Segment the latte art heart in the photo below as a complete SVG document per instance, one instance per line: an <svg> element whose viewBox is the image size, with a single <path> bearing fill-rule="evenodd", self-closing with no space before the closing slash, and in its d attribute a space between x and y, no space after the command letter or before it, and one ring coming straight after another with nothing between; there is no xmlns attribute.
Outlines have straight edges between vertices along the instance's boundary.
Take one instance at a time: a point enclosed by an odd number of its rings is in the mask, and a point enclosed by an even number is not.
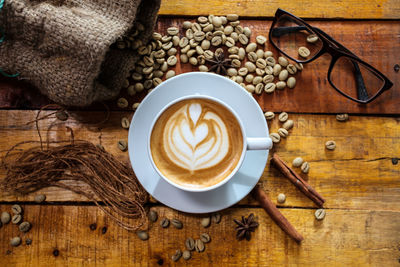
<svg viewBox="0 0 400 267"><path fill-rule="evenodd" d="M237 166L242 154L243 146L243 138L240 126L234 115L226 108L220 104L211 100L198 98L200 99L193 99L183 100L172 105L165 110L157 120L153 128L150 139L150 148L153 160L159 171L168 179L178 184L188 187L194 187L199 188L213 185L225 179Z"/></svg>
<svg viewBox="0 0 400 267"><path fill-rule="evenodd" d="M185 169L192 171L208 168L217 164L223 160L227 153L229 148L229 139L226 127L221 118L215 113L211 111L204 111L200 104L188 104L183 106L178 110L167 120L165 128L166 133L164 136L164 148L168 157L172 160L179 166Z"/></svg>

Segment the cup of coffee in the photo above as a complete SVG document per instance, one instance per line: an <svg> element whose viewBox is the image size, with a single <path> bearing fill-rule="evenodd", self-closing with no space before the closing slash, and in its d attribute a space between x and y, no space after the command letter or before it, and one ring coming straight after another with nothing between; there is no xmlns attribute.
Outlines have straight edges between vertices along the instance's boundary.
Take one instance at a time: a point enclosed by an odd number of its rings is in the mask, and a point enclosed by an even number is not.
<svg viewBox="0 0 400 267"><path fill-rule="evenodd" d="M244 159L247 150L269 150L272 146L272 140L267 137L260 138L247 136L240 118L233 109L219 99L204 95L191 95L176 99L170 102L158 113L153 122L148 135L148 154L153 167L162 178L173 186L183 190L194 192L202 192L212 190L221 186L230 180L240 168Z"/></svg>

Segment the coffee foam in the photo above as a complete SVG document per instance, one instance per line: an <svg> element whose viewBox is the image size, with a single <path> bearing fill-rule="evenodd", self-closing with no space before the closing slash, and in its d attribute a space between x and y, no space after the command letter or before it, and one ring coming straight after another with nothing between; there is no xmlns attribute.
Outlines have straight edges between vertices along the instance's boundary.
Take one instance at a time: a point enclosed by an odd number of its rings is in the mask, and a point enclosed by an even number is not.
<svg viewBox="0 0 400 267"><path fill-rule="evenodd" d="M193 187L206 187L218 183L228 176L238 163L240 159L243 147L243 138L239 124L231 112L223 106L211 100L199 99L182 100L168 108L159 118L155 124L151 136L151 143L150 147L153 159L158 169L169 179L181 185Z"/></svg>

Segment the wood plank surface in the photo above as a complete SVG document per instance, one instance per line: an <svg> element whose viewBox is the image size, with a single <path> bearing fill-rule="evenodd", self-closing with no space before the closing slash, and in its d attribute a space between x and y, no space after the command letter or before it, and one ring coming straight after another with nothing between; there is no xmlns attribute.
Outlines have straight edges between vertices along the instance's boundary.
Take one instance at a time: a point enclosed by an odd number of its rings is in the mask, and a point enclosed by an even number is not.
<svg viewBox="0 0 400 267"><path fill-rule="evenodd" d="M274 150L287 162L291 163L296 156L300 156L310 163L311 168L308 175L301 174L313 187L327 199L325 206L331 208L370 209L400 211L400 179L400 164L393 165L392 158L400 158L400 122L399 118L380 117L350 116L350 120L344 123L337 121L334 115L322 115L290 114L289 117L294 120L295 125L288 137L275 146ZM128 131L120 128L120 119L124 116L131 117L133 112L112 112L109 121L102 125L100 131L95 127L80 123L76 118L81 120L101 121L106 115L102 112L74 112L66 124L51 119L41 122L42 129L46 129L52 124L49 134L52 140L68 140L69 136L65 127L67 125L73 129L75 137L87 140L97 144L100 136L105 149L128 164L128 153L119 151L116 144L119 139L127 139ZM0 115L0 152L0 157L12 145L18 142L29 140L38 140L37 133L33 124L25 125L27 121L34 120L37 111L27 111L1 110ZM291 207L315 207L313 203L299 191L275 169L268 165L261 179L268 194L275 201L278 194L284 192L287 196L287 200L284 206ZM43 190L49 201L87 201L87 199L65 190L49 188ZM23 197L8 196L1 192L0 201L33 201L34 194ZM327 140L336 140L337 146L336 151L327 151L324 145ZM280 125L277 119L269 122L270 132L276 132ZM247 197L239 204L250 205L258 205L252 198ZM4 170L0 170L0 179L4 177ZM46 111L42 114L46 114L53 111Z"/></svg>
<svg viewBox="0 0 400 267"><path fill-rule="evenodd" d="M202 217L176 212L164 207L152 207L159 213L159 220L150 226L148 242L139 240L135 233L125 231L107 219L98 208L90 206L24 205L24 219L32 223L32 229L23 235L14 224L4 225L0 230L0 261L3 266L41 266L45 263L50 266L157 266L162 262L164 266L177 266L181 265L200 266L230 265L235 266L397 266L400 257L398 233L400 232L400 213L389 211L328 210L324 221L317 221L314 217L315 209L281 209L282 212L305 238L300 245L287 237L274 223L261 208L230 208L221 213L222 219L220 224L213 224L207 229L201 228L200 221ZM170 257L178 249L184 250L184 242L187 237L197 238L204 232L211 236L211 242L207 244L205 251L201 253L193 252L191 260L186 262L181 258L175 265ZM260 225L253 234L251 242L235 240L235 236L233 218L239 219L243 215L247 216L253 212ZM163 217L180 219L184 226L181 230L170 227L166 229L160 228L159 221ZM9 240L15 236L20 236L24 242L28 238L33 239L30 246L23 244L18 247L10 247ZM95 222L98 228L92 232L88 226ZM0 210L10 210L11 205L1 205ZM59 252L58 257L52 254L56 248ZM107 227L106 233L102 234L103 226Z"/></svg>
<svg viewBox="0 0 400 267"><path fill-rule="evenodd" d="M400 33L400 24L396 21L312 21L313 25L320 28L328 33L364 60L368 62L386 75L395 85L373 102L366 105L357 104L343 97L330 86L326 78L330 60L328 55L323 56L315 61L306 65L304 70L296 75L297 85L293 90L287 89L269 94L264 93L260 96L254 96L263 108L278 111L284 110L290 112L313 113L338 113L342 112L364 114L400 114L400 108L398 104L400 97L399 82L400 84L400 73L396 73L392 67L400 62L400 42L398 42ZM18 108L23 109L38 108L50 102L44 97L39 95L38 91L25 84L14 80L1 78L0 83L0 108ZM253 33L251 38L253 42L258 34L267 36L271 21L255 20L243 20L241 25L250 27ZM156 29L165 35L167 27L181 25L184 19L161 18ZM188 64L179 64L174 68L177 74L184 72L197 71L198 69ZM129 98L131 104L143 98L144 93L129 97L123 89L121 95ZM114 100L107 103L114 111L118 109ZM269 43L264 49L274 51L276 59L278 55ZM95 105L92 109L100 109L102 105Z"/></svg>
<svg viewBox="0 0 400 267"><path fill-rule="evenodd" d="M189 0L169 0L163 1L160 9L159 14L164 15L183 15L188 16L210 14L221 15L225 15L227 11L248 17L273 17L277 8L281 8L290 12L300 17L311 18L333 18L356 19L400 19L400 0L370 0L366 1L360 0L341 0L337 1L321 0L316 2L312 0L298 1L283 0L277 1L249 0L241 1L229 0L225 1L219 0L207 0L203 1Z"/></svg>

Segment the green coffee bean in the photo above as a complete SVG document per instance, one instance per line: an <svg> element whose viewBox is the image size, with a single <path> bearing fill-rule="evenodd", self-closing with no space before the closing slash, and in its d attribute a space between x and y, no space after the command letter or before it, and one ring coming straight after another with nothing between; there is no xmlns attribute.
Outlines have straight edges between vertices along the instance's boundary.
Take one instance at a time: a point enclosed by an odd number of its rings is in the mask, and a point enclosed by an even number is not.
<svg viewBox="0 0 400 267"><path fill-rule="evenodd" d="M257 47L257 44L255 43L251 43L247 45L245 51L248 53L256 51Z"/></svg>
<svg viewBox="0 0 400 267"><path fill-rule="evenodd" d="M130 123L129 119L126 117L122 117L121 122L121 124L122 128L127 129L129 129Z"/></svg>
<svg viewBox="0 0 400 267"><path fill-rule="evenodd" d="M175 251L175 252L171 257L171 259L175 262L177 262L180 258L182 255L181 249L180 251L179 249Z"/></svg>
<svg viewBox="0 0 400 267"><path fill-rule="evenodd" d="M22 219L22 215L21 214L17 214L13 216L12 215L11 222L14 224L18 224L20 223Z"/></svg>
<svg viewBox="0 0 400 267"><path fill-rule="evenodd" d="M256 61L256 65L258 68L265 69L265 68L267 64L265 60L261 58L258 58Z"/></svg>
<svg viewBox="0 0 400 267"><path fill-rule="evenodd" d="M184 252L183 250L182 257L184 260L189 260L191 257L191 252L187 250L185 250Z"/></svg>
<svg viewBox="0 0 400 267"><path fill-rule="evenodd" d="M271 93L275 91L276 85L273 83L267 83L264 88L264 91L267 93Z"/></svg>
<svg viewBox="0 0 400 267"><path fill-rule="evenodd" d="M293 120L289 120L291 119L287 120L287 121L283 123L282 127L286 129L287 130L291 130L289 129L293 128L294 124Z"/></svg>
<svg viewBox="0 0 400 267"><path fill-rule="evenodd" d="M209 235L206 233L202 233L200 236L200 240L204 243L209 243L211 239Z"/></svg>
<svg viewBox="0 0 400 267"><path fill-rule="evenodd" d="M326 211L323 209L317 209L315 212L315 218L318 220L323 220L326 214Z"/></svg>
<svg viewBox="0 0 400 267"><path fill-rule="evenodd" d="M285 112L283 112L279 114L278 118L280 122L284 122L288 120L288 114Z"/></svg>
<svg viewBox="0 0 400 267"><path fill-rule="evenodd" d="M255 92L255 86L251 84L249 84L245 86L245 88L250 94L251 92L251 94Z"/></svg>
<svg viewBox="0 0 400 267"><path fill-rule="evenodd" d="M249 61L253 62L255 63L258 58L255 52L249 52L247 55Z"/></svg>
<svg viewBox="0 0 400 267"><path fill-rule="evenodd" d="M227 16L227 20L232 22L233 21L237 21L239 17L237 14L228 14Z"/></svg>
<svg viewBox="0 0 400 267"><path fill-rule="evenodd" d="M341 122L344 122L348 120L349 118L348 114L337 114L336 117L337 120Z"/></svg>
<svg viewBox="0 0 400 267"><path fill-rule="evenodd" d="M144 89L144 85L141 83L136 83L134 86L135 91L138 92L142 92Z"/></svg>
<svg viewBox="0 0 400 267"><path fill-rule="evenodd" d="M175 76L175 71L174 70L170 70L166 73L165 78L167 79L171 78Z"/></svg>
<svg viewBox="0 0 400 267"><path fill-rule="evenodd" d="M293 161L292 163L293 167L300 167L302 165L303 161L304 160L300 157L296 157Z"/></svg>
<svg viewBox="0 0 400 267"><path fill-rule="evenodd" d="M177 53L177 49L176 48L172 48L168 50L167 53L168 56L176 55Z"/></svg>
<svg viewBox="0 0 400 267"><path fill-rule="evenodd" d="M278 203L282 204L283 203L285 202L286 198L285 194L281 193L280 193L277 198Z"/></svg>
<svg viewBox="0 0 400 267"><path fill-rule="evenodd" d="M194 242L193 238L189 237L190 238L187 238L185 242L185 247L188 249L186 250L193 251L195 248L195 240Z"/></svg>
<svg viewBox="0 0 400 267"><path fill-rule="evenodd" d="M255 73L256 71L256 75L260 76L264 76L265 72L264 69L258 68L257 67Z"/></svg>
<svg viewBox="0 0 400 267"><path fill-rule="evenodd" d="M249 40L248 39L244 34L241 34L237 33L239 34L238 38L239 42L243 45L247 45Z"/></svg>
<svg viewBox="0 0 400 267"><path fill-rule="evenodd" d="M138 102L137 102L133 104L132 107L133 109L137 109L140 103Z"/></svg>
<svg viewBox="0 0 400 267"><path fill-rule="evenodd" d="M196 42L200 42L205 39L205 33L202 31L198 31L194 33L194 39Z"/></svg>
<svg viewBox="0 0 400 267"><path fill-rule="evenodd" d="M208 70L209 70L207 66L203 65L200 65L199 67L199 71L202 72L208 72Z"/></svg>
<svg viewBox="0 0 400 267"><path fill-rule="evenodd" d="M263 79L261 78L263 77L257 76L252 80L253 85L256 85L262 83Z"/></svg>
<svg viewBox="0 0 400 267"><path fill-rule="evenodd" d="M236 76L238 73L237 69L233 68L228 68L227 71L227 75L230 76Z"/></svg>
<svg viewBox="0 0 400 267"><path fill-rule="evenodd" d="M212 43L208 40L203 40L201 43L201 48L204 50L206 50L210 48L211 44Z"/></svg>
<svg viewBox="0 0 400 267"><path fill-rule="evenodd" d="M207 40L207 34L208 32L212 32L214 29L214 28L213 24L209 24L203 28L203 30L206 34L205 37Z"/></svg>
<svg viewBox="0 0 400 267"><path fill-rule="evenodd" d="M160 222L160 226L163 228L167 228L169 226L170 222L168 218L162 218L164 219Z"/></svg>
<svg viewBox="0 0 400 267"><path fill-rule="evenodd" d="M241 65L241 61L238 59L234 59L231 61L231 65L236 68L239 68Z"/></svg>
<svg viewBox="0 0 400 267"><path fill-rule="evenodd" d="M278 133L281 137L285 138L287 137L289 133L288 132L285 128L280 128L278 129Z"/></svg>
<svg viewBox="0 0 400 267"><path fill-rule="evenodd" d="M314 34L311 34L307 36L307 39L306 37L307 42L311 43L315 43L319 40L318 36Z"/></svg>
<svg viewBox="0 0 400 267"><path fill-rule="evenodd" d="M264 69L266 74L271 75L273 75L273 67L268 65L268 67L267 65L265 69Z"/></svg>
<svg viewBox="0 0 400 267"><path fill-rule="evenodd" d="M195 242L195 248L198 253L199 251L199 253L204 251L205 250L205 246L203 242L199 239L198 238Z"/></svg>
<svg viewBox="0 0 400 267"><path fill-rule="evenodd" d="M19 226L19 230L22 232L27 232L31 229L31 225L30 223L25 221L26 222L22 222Z"/></svg>
<svg viewBox="0 0 400 267"><path fill-rule="evenodd" d="M291 89L295 87L296 83L296 79L293 77L289 77L287 81L287 84L288 88L292 88Z"/></svg>
<svg viewBox="0 0 400 267"><path fill-rule="evenodd" d="M254 72L256 68L255 64L251 62L247 61L245 64L245 66L248 70L250 72Z"/></svg>
<svg viewBox="0 0 400 267"><path fill-rule="evenodd" d="M279 80L284 81L288 78L288 74L289 75L287 70L285 69L281 71L278 76Z"/></svg>
<svg viewBox="0 0 400 267"><path fill-rule="evenodd" d="M303 162L301 166L301 171L306 174L309 172L310 166L308 162Z"/></svg>
<svg viewBox="0 0 400 267"><path fill-rule="evenodd" d="M294 65L298 71L302 71L303 70L303 66L302 63L295 63Z"/></svg>
<svg viewBox="0 0 400 267"><path fill-rule="evenodd" d="M308 48L304 47L299 47L298 52L298 53L301 57L306 58L310 55L310 50Z"/></svg>
<svg viewBox="0 0 400 267"><path fill-rule="evenodd" d="M286 87L286 83L284 81L280 81L276 83L276 89L282 90Z"/></svg>
<svg viewBox="0 0 400 267"><path fill-rule="evenodd" d="M211 222L211 218L210 217L206 217L201 220L201 225L205 228L209 227Z"/></svg>
<svg viewBox="0 0 400 267"><path fill-rule="evenodd" d="M286 68L290 75L291 74L293 75L297 73L297 68L292 64L288 64Z"/></svg>
<svg viewBox="0 0 400 267"><path fill-rule="evenodd" d="M180 39L178 36L173 36L172 39L173 46L175 46L175 47L179 45Z"/></svg>
<svg viewBox="0 0 400 267"><path fill-rule="evenodd" d="M158 215L156 211L152 210L151 211L150 209L149 214L148 216L150 221L152 222L156 222L158 218Z"/></svg>
<svg viewBox="0 0 400 267"><path fill-rule="evenodd" d="M255 93L257 94L261 94L264 88L264 84L263 83L259 83L255 85ZM259 77L258 75L257 77ZM254 80L253 81L254 83Z"/></svg>
<svg viewBox="0 0 400 267"><path fill-rule="evenodd" d="M274 76L272 75L266 75L263 77L263 81L265 84L272 83L274 79Z"/></svg>
<svg viewBox="0 0 400 267"><path fill-rule="evenodd" d="M243 35L244 33L246 37L250 38L251 34L251 29L248 27L244 27L243 30Z"/></svg>
<svg viewBox="0 0 400 267"><path fill-rule="evenodd" d="M40 195L36 195L34 199L35 202L37 203L41 203L45 201L46 199L46 195L42 194L38 194Z"/></svg>
<svg viewBox="0 0 400 267"><path fill-rule="evenodd" d="M238 70L238 74L241 76L246 76L248 73L248 69L244 67L243 67Z"/></svg>
<svg viewBox="0 0 400 267"><path fill-rule="evenodd" d="M251 74L247 74L249 75L246 75L245 80L246 82L251 83L252 83L252 82L254 78L255 77Z"/></svg>
<svg viewBox="0 0 400 267"><path fill-rule="evenodd" d="M175 66L177 62L177 60L176 56L173 55L173 56L168 57L167 62L168 65L171 66Z"/></svg>
<svg viewBox="0 0 400 267"><path fill-rule="evenodd" d="M136 233L139 238L140 239L144 241L149 239L149 236L147 232L145 231L137 231Z"/></svg>
<svg viewBox="0 0 400 267"><path fill-rule="evenodd" d="M328 150L334 150L336 148L336 144L335 141L327 141L325 145Z"/></svg>
<svg viewBox="0 0 400 267"><path fill-rule="evenodd" d="M260 35L259 34L256 38L257 43L261 45L264 45L266 43L267 39L265 36Z"/></svg>
<svg viewBox="0 0 400 267"><path fill-rule="evenodd" d="M222 39L221 36L214 36L211 40L211 44L214 46L218 46L222 43Z"/></svg>
<svg viewBox="0 0 400 267"><path fill-rule="evenodd" d="M3 224L8 224L10 222L11 218L11 217L10 213L6 212L2 212L1 215L0 219Z"/></svg>
<svg viewBox="0 0 400 267"><path fill-rule="evenodd" d="M182 63L187 63L189 61L189 57L185 54L181 54L180 57L181 64Z"/></svg>
<svg viewBox="0 0 400 267"><path fill-rule="evenodd" d="M267 120L272 120L275 116L275 114L273 112L269 111L267 112L265 112L264 115Z"/></svg>
<svg viewBox="0 0 400 267"><path fill-rule="evenodd" d="M275 59L271 56L267 57L266 56L266 61L267 65L271 66L273 67L276 63Z"/></svg>
<svg viewBox="0 0 400 267"><path fill-rule="evenodd" d="M277 133L272 133L271 132L270 137L273 143L279 143L280 141L280 135Z"/></svg>
<svg viewBox="0 0 400 267"><path fill-rule="evenodd" d="M196 66L198 63L198 62L197 58L193 57L190 57L189 59L189 63L192 65Z"/></svg>
<svg viewBox="0 0 400 267"><path fill-rule="evenodd" d="M15 237L10 240L10 245L16 247L20 245L21 243L21 238L19 237Z"/></svg>
<svg viewBox="0 0 400 267"><path fill-rule="evenodd" d="M283 67L287 67L289 63L287 59L283 57L279 57L278 59L278 63Z"/></svg>
<svg viewBox="0 0 400 267"><path fill-rule="evenodd" d="M172 219L171 222L171 223L174 227L178 229L182 229L183 228L183 224L180 220L176 219Z"/></svg>
<svg viewBox="0 0 400 267"><path fill-rule="evenodd" d="M182 25L183 28L186 29L190 29L192 25L193 24L189 21L184 21Z"/></svg>
<svg viewBox="0 0 400 267"><path fill-rule="evenodd" d="M219 224L221 220L221 215L218 213L214 213L213 215L212 213L211 219L213 223Z"/></svg>
<svg viewBox="0 0 400 267"><path fill-rule="evenodd" d="M128 101L124 98L119 98L117 102L117 106L120 108L124 108L128 107Z"/></svg>
<svg viewBox="0 0 400 267"><path fill-rule="evenodd" d="M162 83L162 80L159 78L153 78L152 83L153 81L153 86L155 87Z"/></svg>

